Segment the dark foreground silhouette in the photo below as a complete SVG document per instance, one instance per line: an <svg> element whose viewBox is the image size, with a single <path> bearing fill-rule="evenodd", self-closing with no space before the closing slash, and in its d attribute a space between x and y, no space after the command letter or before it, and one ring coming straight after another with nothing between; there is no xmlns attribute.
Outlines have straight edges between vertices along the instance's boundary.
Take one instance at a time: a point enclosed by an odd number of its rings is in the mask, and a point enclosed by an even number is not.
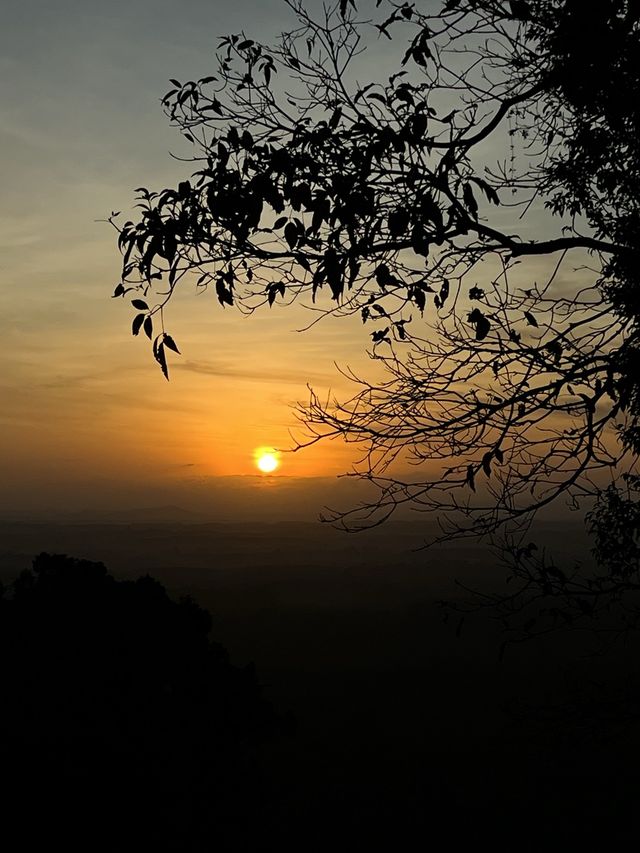
<svg viewBox="0 0 640 853"><path fill-rule="evenodd" d="M210 616L190 600L171 601L162 585L148 576L134 581L115 581L101 564L43 553L0 597L0 642L2 653L0 773L2 777L3 834L20 840L16 850L50 849L51 845L96 850L211 850L220 845L236 849L251 840L262 806L263 791L258 759L260 746L277 732L281 723L261 694L253 669L231 666L225 648L209 640Z"/></svg>
<svg viewBox="0 0 640 853"><path fill-rule="evenodd" d="M295 570L295 581L274 580L275 570L257 572L252 587L236 566L224 582L210 569L198 597L211 608L236 654L257 660L267 697L278 707L293 708L298 722L294 737L281 737L283 723L262 696L253 670L233 667L223 647L209 641L210 616L190 600L172 601L153 579L117 581L100 564L44 554L0 595L0 647L2 651L0 773L3 784L0 836L7 850L82 849L88 851L309 851L442 849L465 852L482 846L517 853L635 849L639 837L637 816L640 727L640 679L634 679L637 645L595 669L556 640L498 661L498 635L489 634L486 622L455 636L426 606L393 610L389 586L367 611L348 599L347 578L340 569L332 582L335 600L327 607L328 586L307 587L312 571ZM574 688L553 674L557 657L571 653ZM375 586L375 572L367 566L358 599ZM164 572L169 589L186 580L185 573ZM131 558L131 572L141 563L138 555Z"/></svg>

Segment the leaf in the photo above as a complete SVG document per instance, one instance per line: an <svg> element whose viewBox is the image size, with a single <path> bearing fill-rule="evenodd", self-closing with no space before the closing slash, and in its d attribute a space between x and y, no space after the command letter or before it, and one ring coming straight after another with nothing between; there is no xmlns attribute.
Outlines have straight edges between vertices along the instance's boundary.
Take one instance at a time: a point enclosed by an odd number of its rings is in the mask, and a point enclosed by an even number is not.
<svg viewBox="0 0 640 853"><path fill-rule="evenodd" d="M534 327L538 327L538 323L536 319L531 312L527 311L523 314L528 324Z"/></svg>
<svg viewBox="0 0 640 853"><path fill-rule="evenodd" d="M295 259L298 264L304 269L308 272L311 272L311 266L307 258L302 254L298 254Z"/></svg>
<svg viewBox="0 0 640 853"><path fill-rule="evenodd" d="M491 474L491 466L492 452L488 450L483 456L481 462L484 473L489 477Z"/></svg>
<svg viewBox="0 0 640 853"><path fill-rule="evenodd" d="M181 354L173 338L169 335L165 333L163 340L164 345L177 354Z"/></svg>
<svg viewBox="0 0 640 853"><path fill-rule="evenodd" d="M116 287L112 296L112 298L115 298L119 296L124 295L125 291L124 285L120 282Z"/></svg>
<svg viewBox="0 0 640 853"><path fill-rule="evenodd" d="M441 307L443 305L448 297L450 290L448 279L444 279L439 293L440 303Z"/></svg>
<svg viewBox="0 0 640 853"><path fill-rule="evenodd" d="M145 319L145 314L137 314L134 318L132 325L132 335L137 336L143 323Z"/></svg>
<svg viewBox="0 0 640 853"><path fill-rule="evenodd" d="M390 273L389 267L385 264L382 264L377 267L375 271L375 275L376 281L381 288L383 288L387 286L393 284L394 280Z"/></svg>
<svg viewBox="0 0 640 853"><path fill-rule="evenodd" d="M153 322L152 318L149 314L145 319L143 325L144 331L147 336L151 341L152 338L153 326Z"/></svg>
<svg viewBox="0 0 640 853"><path fill-rule="evenodd" d="M501 464L503 463L504 459L504 455L502 450L498 447L496 447L493 452L493 454L496 460Z"/></svg>
<svg viewBox="0 0 640 853"><path fill-rule="evenodd" d="M409 224L409 214L406 208L401 208L389 214L388 221L388 226L391 236L398 237L404 234L408 228Z"/></svg>
<svg viewBox="0 0 640 853"><path fill-rule="evenodd" d="M419 309L422 315L424 311L426 304L426 295L423 290L414 287L410 293L410 297L414 302Z"/></svg>
<svg viewBox="0 0 640 853"><path fill-rule="evenodd" d="M359 89L354 98L354 103L357 103L360 98L375 84L373 83L369 83L361 89Z"/></svg>
<svg viewBox="0 0 640 853"><path fill-rule="evenodd" d="M463 187L463 198L465 205L473 217L477 219L478 209L478 205L474 195L470 183L465 183Z"/></svg>
<svg viewBox="0 0 640 853"><path fill-rule="evenodd" d="M231 290L226 287L224 279L220 277L216 282L216 292L219 302L224 308L225 304L232 306L233 304L233 295Z"/></svg>
<svg viewBox="0 0 640 853"><path fill-rule="evenodd" d="M272 230L278 230L284 226L288 221L288 217L284 216L277 218L272 227Z"/></svg>
<svg viewBox="0 0 640 853"><path fill-rule="evenodd" d="M475 481L474 466L470 464L467 468L466 482L475 493L476 490L475 485Z"/></svg>
<svg viewBox="0 0 640 853"><path fill-rule="evenodd" d="M495 205L500 205L500 200L496 190L484 180L478 177L471 177L470 180L477 184L483 192L489 201Z"/></svg>
<svg viewBox="0 0 640 853"><path fill-rule="evenodd" d="M545 348L554 358L556 364L559 362L563 352L563 349L558 339L547 344Z"/></svg>
<svg viewBox="0 0 640 853"><path fill-rule="evenodd" d="M164 351L164 347L162 343L156 348L154 355L155 359L160 366L164 376L168 381L168 371L165 352Z"/></svg>
<svg viewBox="0 0 640 853"><path fill-rule="evenodd" d="M254 41L250 39L248 39L241 42L237 45L237 49L240 50L245 50L253 46L254 45Z"/></svg>
<svg viewBox="0 0 640 853"><path fill-rule="evenodd" d="M426 257L429 255L430 249L430 243L427 233L421 224L416 223L412 229L411 238L411 243L413 251L418 255Z"/></svg>
<svg viewBox="0 0 640 853"><path fill-rule="evenodd" d="M148 310L149 308L148 304L144 300L138 299L134 299L131 304L135 308L139 310Z"/></svg>
<svg viewBox="0 0 640 853"><path fill-rule="evenodd" d="M293 250L298 242L298 229L295 223L289 222L286 226L284 231L284 235L285 239L288 244L290 249Z"/></svg>
<svg viewBox="0 0 640 853"><path fill-rule="evenodd" d="M468 316L468 321L475 326L475 337L477 341L481 341L486 338L491 328L491 324L488 318L476 307Z"/></svg>
<svg viewBox="0 0 640 853"><path fill-rule="evenodd" d="M342 110L339 106L333 113L329 121L328 126L331 130L335 130L338 126L340 119L342 115Z"/></svg>
<svg viewBox="0 0 640 853"><path fill-rule="evenodd" d="M374 343L379 343L383 341L388 342L387 336L389 331L389 326L384 329L373 332L371 336Z"/></svg>

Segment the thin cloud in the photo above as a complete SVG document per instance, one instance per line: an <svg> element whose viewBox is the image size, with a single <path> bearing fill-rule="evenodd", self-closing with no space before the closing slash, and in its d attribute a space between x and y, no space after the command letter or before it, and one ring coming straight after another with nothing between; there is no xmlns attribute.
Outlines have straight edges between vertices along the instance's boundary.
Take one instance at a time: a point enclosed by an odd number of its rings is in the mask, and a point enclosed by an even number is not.
<svg viewBox="0 0 640 853"><path fill-rule="evenodd" d="M308 382L325 383L330 383L332 378L325 374L311 374L306 372L292 371L284 371L279 369L269 370L249 370L237 367L224 362L206 361L186 361L173 363L170 370L181 370L204 375L241 379L249 381L284 383L299 385L304 385Z"/></svg>

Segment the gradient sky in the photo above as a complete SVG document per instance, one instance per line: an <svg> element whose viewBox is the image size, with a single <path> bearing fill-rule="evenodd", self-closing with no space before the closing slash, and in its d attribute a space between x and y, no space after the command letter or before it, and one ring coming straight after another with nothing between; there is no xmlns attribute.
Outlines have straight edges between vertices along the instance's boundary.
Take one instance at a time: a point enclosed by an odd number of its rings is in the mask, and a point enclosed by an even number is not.
<svg viewBox="0 0 640 853"><path fill-rule="evenodd" d="M247 318L220 308L212 292L200 297L185 290L174 306L171 329L185 355L173 360L171 383L165 382L152 359L147 340L131 338L128 306L109 297L119 277L120 261L110 226L96 221L132 203L134 186L170 186L189 169L171 160L168 152L180 150L181 140L165 119L159 103L171 77L186 79L211 73L217 36L246 28L268 41L291 21L283 2L227 2L139 0L104 3L93 0L63 0L53 3L7 0L3 5L0 87L3 203L0 215L2 410L0 414L3 509L70 499L79 484L135 481L158 485L190 478L254 473L252 453L257 445L290 446L289 430L296 425L290 404L305 398L307 380L322 391L337 384L334 359L344 364L363 363L363 335L348 335L344 320L303 335L294 331L309 320L307 312L288 310ZM348 467L349 452L338 444L287 457L280 472L296 476L333 476Z"/></svg>
<svg viewBox="0 0 640 853"><path fill-rule="evenodd" d="M249 318L219 306L213 292L199 295L185 287L173 304L169 328L184 354L171 359L171 381L167 383L153 361L147 339L130 336L131 312L123 301L109 299L121 271L113 230L101 220L113 210L127 210L136 186L165 187L188 175L189 165L176 163L168 153L181 151L182 140L165 119L159 103L171 77L188 80L211 73L218 36L243 29L268 43L293 20L282 0L208 2L204 0L116 0L107 4L96 0L4 0L0 38L0 127L3 203L0 209L0 343L2 358L0 428L0 511L71 507L130 500L150 504L179 498L190 483L198 492L212 477L254 475L253 451L258 445L291 446L289 431L297 427L291 404L306 398L306 382L324 394L330 388L343 397L347 389L333 363L366 371L368 333L357 320L329 320L301 335L295 331L310 320L304 308L274 309ZM354 449L335 442L284 457L281 476L312 478L332 477L350 468ZM397 47L383 38L368 61L376 73Z"/></svg>

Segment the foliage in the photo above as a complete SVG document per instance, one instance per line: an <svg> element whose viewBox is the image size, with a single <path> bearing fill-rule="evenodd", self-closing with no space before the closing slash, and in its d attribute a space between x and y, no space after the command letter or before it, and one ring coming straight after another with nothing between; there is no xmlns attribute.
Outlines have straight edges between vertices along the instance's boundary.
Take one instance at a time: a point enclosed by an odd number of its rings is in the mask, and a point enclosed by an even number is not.
<svg viewBox="0 0 640 853"><path fill-rule="evenodd" d="M299 413L308 430L300 446L337 435L364 447L359 473L380 489L373 503L336 516L350 527L379 523L403 503L439 515L445 537L461 534L491 535L511 524L527 525L537 510L564 496L573 503L598 495L603 486L636 463L640 406L638 358L640 195L640 6L633 0L610 0L589 6L590 26L584 29L585 4L577 0L448 0L422 12L414 3L336 4L315 21L299 0L289 1L297 26L271 48L241 33L221 38L215 75L174 85L162 100L168 117L193 147L195 171L175 189L138 190L141 220L117 225L124 272L114 296L135 292L133 334L143 328L167 377L166 349L178 350L164 330L164 310L183 281L195 277L196 290L213 290L220 304L251 312L263 306L308 299L319 314L358 315L370 330L371 356L386 377L381 382L351 377L359 386L351 400L326 405L314 393ZM393 72L363 85L356 80L358 64L369 58L384 68L396 44ZM397 471L415 462L417 476L401 478Z"/></svg>
<svg viewBox="0 0 640 853"><path fill-rule="evenodd" d="M37 847L36 836L42 829L49 844L53 838L84 839L83 849L209 849L190 845L224 839L226 832L237 833L236 821L258 813L259 780L256 763L258 746L278 731L280 722L261 695L253 670L231 666L225 648L209 640L211 617L188 598L174 603L160 584L148 576L134 581L115 581L101 564L42 553L0 597L0 636L3 652L0 746L6 831L19 830L25 847Z"/></svg>

